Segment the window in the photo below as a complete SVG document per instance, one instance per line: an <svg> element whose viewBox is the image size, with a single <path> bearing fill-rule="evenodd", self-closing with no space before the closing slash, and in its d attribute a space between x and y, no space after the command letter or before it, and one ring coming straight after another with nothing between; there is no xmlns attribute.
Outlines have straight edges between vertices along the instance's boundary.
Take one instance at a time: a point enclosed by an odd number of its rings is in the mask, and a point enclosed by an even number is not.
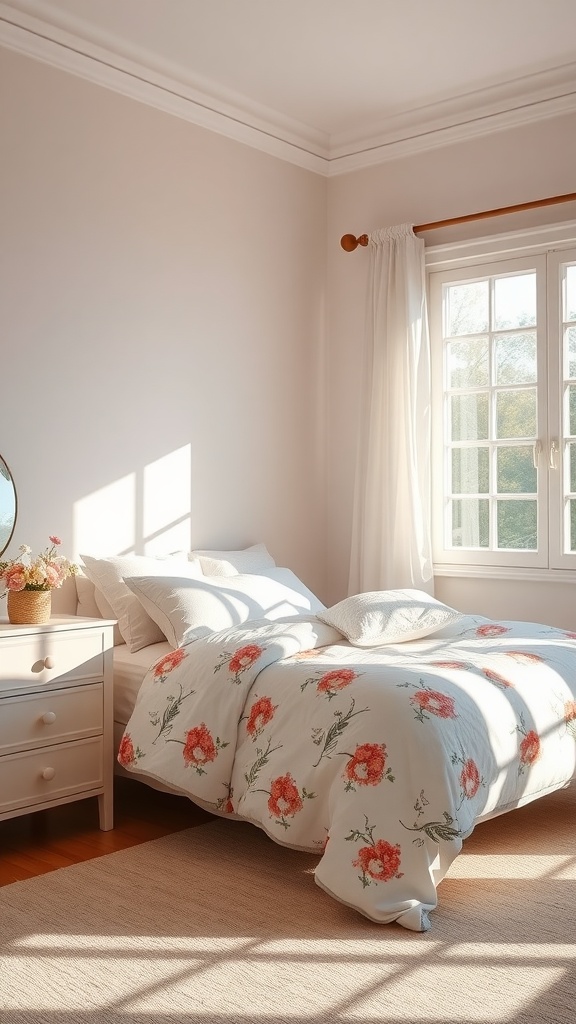
<svg viewBox="0 0 576 1024"><path fill-rule="evenodd" d="M430 313L433 368L433 516L434 560L436 566L489 566L547 570L576 569L576 249L536 252L533 247L530 255L492 258L490 262L468 261L463 265L430 269Z"/></svg>

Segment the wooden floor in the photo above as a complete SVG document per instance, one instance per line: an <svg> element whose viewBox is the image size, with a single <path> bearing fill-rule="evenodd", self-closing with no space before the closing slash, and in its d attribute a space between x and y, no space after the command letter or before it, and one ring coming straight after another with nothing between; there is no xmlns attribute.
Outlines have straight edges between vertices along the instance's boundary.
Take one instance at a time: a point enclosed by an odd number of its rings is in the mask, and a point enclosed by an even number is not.
<svg viewBox="0 0 576 1024"><path fill-rule="evenodd" d="M158 792L136 781L115 778L115 828L103 833L98 826L98 803L95 797L27 815L0 821L0 886L123 849L174 832L210 821L213 816L197 807L188 799Z"/></svg>

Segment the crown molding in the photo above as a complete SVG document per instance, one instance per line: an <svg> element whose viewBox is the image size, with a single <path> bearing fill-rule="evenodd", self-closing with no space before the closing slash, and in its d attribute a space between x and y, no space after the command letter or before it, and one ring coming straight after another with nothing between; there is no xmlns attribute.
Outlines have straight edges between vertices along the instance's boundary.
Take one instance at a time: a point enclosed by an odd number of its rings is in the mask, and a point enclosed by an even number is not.
<svg viewBox="0 0 576 1024"><path fill-rule="evenodd" d="M0 0L0 46L6 47L182 119L328 178L370 167L399 158L576 111L576 62L523 77L501 86L494 86L411 110L399 111L379 122L351 131L328 135L204 80L196 79L165 63L150 67L143 52L137 53L141 60L133 60L89 38L26 13Z"/></svg>
<svg viewBox="0 0 576 1024"><path fill-rule="evenodd" d="M327 175L329 137L271 111L271 119L261 116L258 106L242 99L242 105L205 93L188 84L145 66L0 2L0 45L72 74L195 124L322 175Z"/></svg>
<svg viewBox="0 0 576 1024"><path fill-rule="evenodd" d="M576 90L573 94L498 113L477 116L458 124L438 127L422 126L412 134L389 139L365 139L364 148L340 156L335 150L330 152L327 175L331 177L374 166L392 160L502 131L576 111Z"/></svg>
<svg viewBox="0 0 576 1024"><path fill-rule="evenodd" d="M576 111L576 61L510 82L393 115L360 133L341 133L331 137L329 175L336 175L438 147Z"/></svg>

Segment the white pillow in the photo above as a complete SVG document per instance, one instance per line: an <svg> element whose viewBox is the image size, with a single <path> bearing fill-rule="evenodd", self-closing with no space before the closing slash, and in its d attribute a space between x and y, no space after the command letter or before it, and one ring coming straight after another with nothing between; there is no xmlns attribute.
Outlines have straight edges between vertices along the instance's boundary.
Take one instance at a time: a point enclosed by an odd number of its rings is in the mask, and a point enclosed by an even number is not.
<svg viewBox="0 0 576 1024"><path fill-rule="evenodd" d="M413 589L397 590L368 592L346 598L329 609L315 613L318 618L337 629L353 645L367 647L398 643L425 637L462 618L462 613L441 603L427 593Z"/></svg>
<svg viewBox="0 0 576 1024"><path fill-rule="evenodd" d="M156 576L138 576L125 579L126 584L142 603L143 607L159 626L168 641L175 647L190 640L254 619L272 620L296 614L315 614L326 607L318 599L288 568L275 568L267 575L238 574L229 578L178 579Z"/></svg>
<svg viewBox="0 0 576 1024"><path fill-rule="evenodd" d="M95 587L91 580L81 574L77 574L75 577L77 596L77 615L80 616L94 618L104 618L96 603L95 596Z"/></svg>
<svg viewBox="0 0 576 1024"><path fill-rule="evenodd" d="M112 619L116 617L111 607L89 578L81 574L74 576L77 592L77 609L76 614L81 617ZM125 642L116 623L114 627L114 646L123 645Z"/></svg>
<svg viewBox="0 0 576 1024"><path fill-rule="evenodd" d="M208 576L232 576L240 573L247 574L259 574L277 565L264 544L260 543L241 550L195 550L190 553L190 557L199 559L203 573Z"/></svg>
<svg viewBox="0 0 576 1024"><path fill-rule="evenodd" d="M96 585L95 600L103 615L107 617L101 605L100 594L112 612L111 617L117 619L120 632L129 649L133 653L149 645L164 640L164 635L155 622L146 612L139 601L125 584L123 577L139 574L187 577L202 577L199 562L189 560L183 556L159 558L136 555L96 558L86 555L81 555L86 576Z"/></svg>

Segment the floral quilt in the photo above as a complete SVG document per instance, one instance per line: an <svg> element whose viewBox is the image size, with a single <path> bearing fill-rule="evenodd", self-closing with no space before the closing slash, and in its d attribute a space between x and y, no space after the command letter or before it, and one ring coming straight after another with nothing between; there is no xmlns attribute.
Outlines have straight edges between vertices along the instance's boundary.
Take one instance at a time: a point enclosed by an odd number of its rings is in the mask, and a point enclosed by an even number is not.
<svg viewBox="0 0 576 1024"><path fill-rule="evenodd" d="M576 771L576 634L532 623L500 622L470 616L426 639L362 650L343 641L340 634L312 616L269 622L258 620L196 640L163 656L147 673L119 749L118 760L129 772L163 781L215 813L252 821L278 843L319 854L314 880L331 895L375 921L422 931L430 927L428 914L437 904L437 887L476 823L567 785Z"/></svg>

